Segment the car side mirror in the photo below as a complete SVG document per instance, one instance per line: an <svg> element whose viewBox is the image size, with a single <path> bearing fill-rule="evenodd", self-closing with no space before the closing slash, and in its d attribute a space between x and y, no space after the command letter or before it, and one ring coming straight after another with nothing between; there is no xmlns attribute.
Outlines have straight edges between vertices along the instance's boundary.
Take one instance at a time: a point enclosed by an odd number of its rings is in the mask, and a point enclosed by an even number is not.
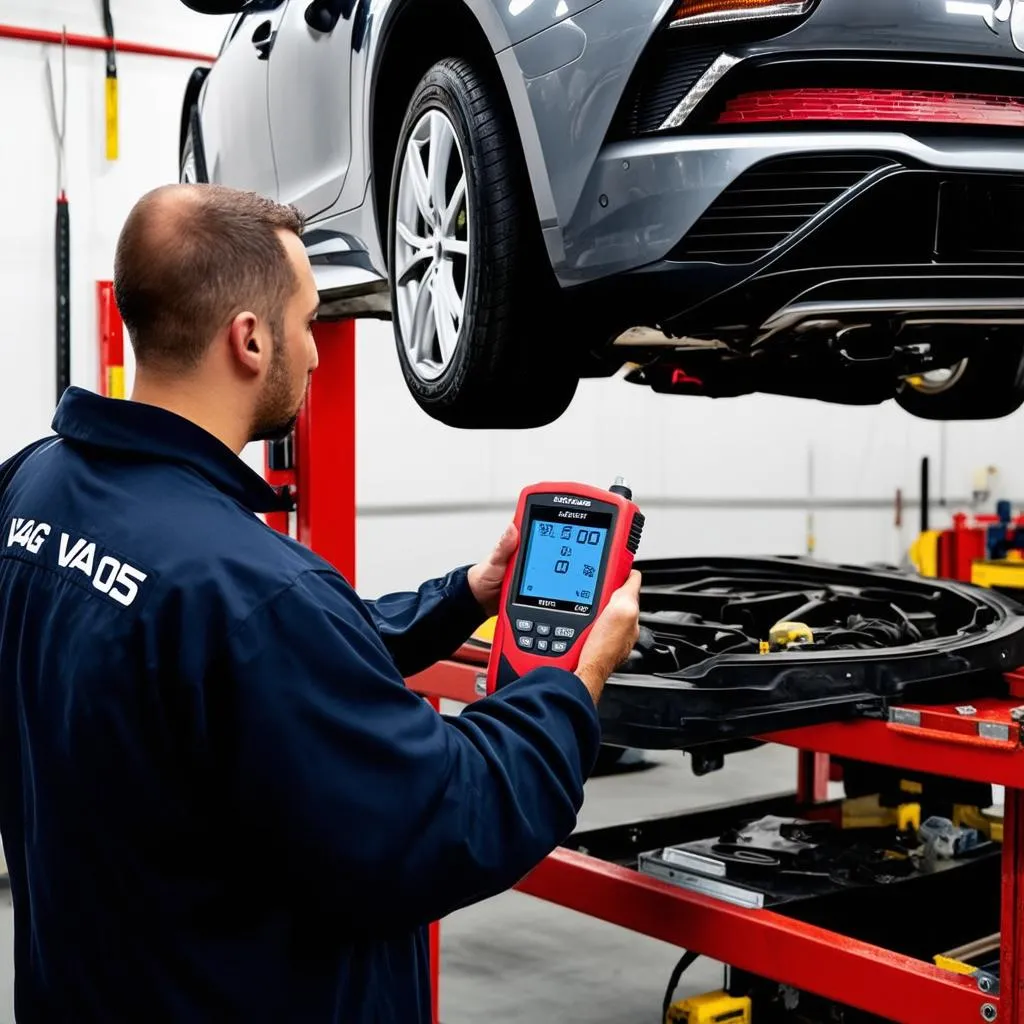
<svg viewBox="0 0 1024 1024"><path fill-rule="evenodd" d="M247 5L247 0L180 0L186 7L198 13L212 15L238 14Z"/></svg>

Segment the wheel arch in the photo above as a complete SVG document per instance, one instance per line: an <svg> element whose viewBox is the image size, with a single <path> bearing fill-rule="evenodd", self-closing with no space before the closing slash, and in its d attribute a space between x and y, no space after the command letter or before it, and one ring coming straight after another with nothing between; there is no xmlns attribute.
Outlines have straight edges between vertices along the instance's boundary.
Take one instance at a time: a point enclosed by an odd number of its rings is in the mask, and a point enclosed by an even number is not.
<svg viewBox="0 0 1024 1024"><path fill-rule="evenodd" d="M198 104L203 85L210 73L210 67L195 67L192 72L187 83L183 99L180 122L179 145L179 160L183 151L190 123L191 110L193 106Z"/></svg>
<svg viewBox="0 0 1024 1024"><path fill-rule="evenodd" d="M435 62L446 57L461 57L479 62L479 69L496 87L516 132L535 209L538 205L538 185L544 186L545 175L538 176L525 158L523 132L534 132L533 122L523 125L523 116L532 119L521 82L519 103L511 96L516 83L510 83L497 55L511 46L507 28L490 0L431 0L430 5L411 0L396 0L386 8L376 31L376 44L366 85L367 107L367 145L371 200L379 242L386 261L390 181L397 141L408 102L419 80Z"/></svg>

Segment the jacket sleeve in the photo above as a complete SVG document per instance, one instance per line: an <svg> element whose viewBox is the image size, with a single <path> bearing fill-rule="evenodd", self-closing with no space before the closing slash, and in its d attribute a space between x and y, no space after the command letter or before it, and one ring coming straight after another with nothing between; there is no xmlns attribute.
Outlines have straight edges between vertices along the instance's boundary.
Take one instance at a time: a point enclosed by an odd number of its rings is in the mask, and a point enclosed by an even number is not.
<svg viewBox="0 0 1024 1024"><path fill-rule="evenodd" d="M441 579L427 581L415 592L390 594L364 604L372 615L378 631L401 674L407 678L452 655L488 617L475 598L468 584L468 566L457 569Z"/></svg>
<svg viewBox="0 0 1024 1024"><path fill-rule="evenodd" d="M590 695L575 674L555 668L538 669L451 719L409 690L378 635L343 582L329 574L312 570L256 611L227 637L227 663L212 688L210 744L226 785L226 814L238 816L231 825L245 846L272 858L275 875L306 907L344 916L344 931L375 935L423 924L512 887L572 832L600 741L599 720Z"/></svg>

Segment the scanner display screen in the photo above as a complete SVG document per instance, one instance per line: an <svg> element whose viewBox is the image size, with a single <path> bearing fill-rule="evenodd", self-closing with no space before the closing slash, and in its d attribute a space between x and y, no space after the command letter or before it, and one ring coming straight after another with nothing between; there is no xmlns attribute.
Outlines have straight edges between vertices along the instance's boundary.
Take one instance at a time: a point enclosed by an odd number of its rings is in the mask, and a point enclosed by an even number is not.
<svg viewBox="0 0 1024 1024"><path fill-rule="evenodd" d="M606 547L611 526L611 515L603 513L576 513L580 518L564 518L568 513L557 509L537 508L530 518L525 540L525 553L518 594L519 603L584 614L590 611L595 601Z"/></svg>

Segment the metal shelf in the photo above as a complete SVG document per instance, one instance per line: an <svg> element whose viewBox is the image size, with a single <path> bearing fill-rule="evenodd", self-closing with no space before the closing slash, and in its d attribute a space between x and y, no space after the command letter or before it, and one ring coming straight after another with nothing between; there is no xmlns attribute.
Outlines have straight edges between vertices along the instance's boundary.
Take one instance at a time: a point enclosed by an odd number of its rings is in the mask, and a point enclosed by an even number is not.
<svg viewBox="0 0 1024 1024"><path fill-rule="evenodd" d="M663 883L631 868L566 847L555 851L515 887L521 892L711 957L734 966L904 1024L991 1021L1024 1024L1024 971L1018 961L1024 950L1024 814L1024 755L1020 726L1011 713L1018 700L983 700L972 708L949 706L899 708L889 721L868 720L812 726L765 735L760 739L806 752L844 757L1006 787L1002 879L1002 954L1000 995L982 992L974 979L768 910L747 909ZM410 687L425 695L470 704L481 697L487 655L484 647L472 643L448 660L409 680ZM820 778L820 759L810 759L810 769ZM1011 677L1011 689L1019 693L1020 681Z"/></svg>

